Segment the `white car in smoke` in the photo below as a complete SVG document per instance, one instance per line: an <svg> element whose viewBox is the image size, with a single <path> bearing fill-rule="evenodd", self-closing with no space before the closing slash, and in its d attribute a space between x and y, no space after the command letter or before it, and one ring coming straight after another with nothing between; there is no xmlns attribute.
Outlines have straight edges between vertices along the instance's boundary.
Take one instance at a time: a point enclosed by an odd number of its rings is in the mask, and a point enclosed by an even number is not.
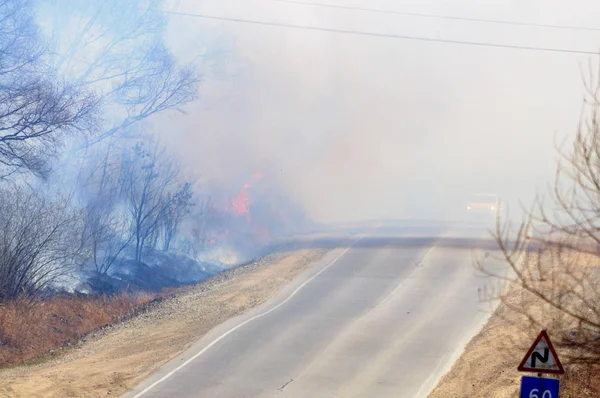
<svg viewBox="0 0 600 398"><path fill-rule="evenodd" d="M472 196L466 206L467 212L472 215L483 215L481 216L489 215L495 217L499 214L500 208L499 197L495 194L476 193L472 195Z"/></svg>

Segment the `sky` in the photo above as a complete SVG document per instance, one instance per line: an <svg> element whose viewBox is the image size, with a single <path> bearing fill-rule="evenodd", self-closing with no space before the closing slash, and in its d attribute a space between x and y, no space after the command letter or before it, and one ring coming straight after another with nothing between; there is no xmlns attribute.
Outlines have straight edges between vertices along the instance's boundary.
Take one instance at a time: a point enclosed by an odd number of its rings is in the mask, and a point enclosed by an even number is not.
<svg viewBox="0 0 600 398"><path fill-rule="evenodd" d="M556 158L555 142L576 132L585 92L581 72L597 62L597 56L591 55L486 47L353 35L232 22L169 14L167 42L181 62L196 64L204 76L198 100L186 107L186 115L172 114L156 119L153 124L186 165L205 181L230 181L236 184L258 171L283 183L290 194L299 200L314 219L321 221L398 217L453 217L463 212L468 198L475 192L496 193L514 209L518 200L530 203L537 189L544 193L553 178ZM271 0L173 0L166 5L169 11L287 24L451 40L596 52L600 47L600 31L571 30L442 19L318 7ZM522 1L427 1L305 0L326 4L374 8L395 11L533 23L594 27L594 9L600 10L596 2Z"/></svg>

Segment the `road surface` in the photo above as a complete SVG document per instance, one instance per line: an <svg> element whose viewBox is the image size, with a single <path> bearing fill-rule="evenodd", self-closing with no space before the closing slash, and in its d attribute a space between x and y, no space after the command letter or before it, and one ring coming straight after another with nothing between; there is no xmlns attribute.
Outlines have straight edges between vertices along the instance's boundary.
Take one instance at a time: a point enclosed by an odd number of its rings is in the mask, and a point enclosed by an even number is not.
<svg viewBox="0 0 600 398"><path fill-rule="evenodd" d="M359 239L349 247L333 250L323 262L295 281L271 301L244 316L230 321L205 336L188 351L165 366L128 393L125 397L205 397L209 398L256 397L415 397L426 396L459 355L463 347L489 316L489 306L480 303L478 290L486 281L477 275L472 265L473 240L461 245L448 245L446 236L440 236L409 241L372 236Z"/></svg>

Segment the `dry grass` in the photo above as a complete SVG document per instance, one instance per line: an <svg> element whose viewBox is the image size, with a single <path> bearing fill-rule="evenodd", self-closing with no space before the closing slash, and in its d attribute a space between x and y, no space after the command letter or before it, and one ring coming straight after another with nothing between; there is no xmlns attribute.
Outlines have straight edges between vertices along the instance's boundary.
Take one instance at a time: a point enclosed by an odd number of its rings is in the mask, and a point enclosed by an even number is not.
<svg viewBox="0 0 600 398"><path fill-rule="evenodd" d="M463 354L455 363L449 372L442 378L429 398L496 397L501 398L518 397L521 376L528 374L517 371L518 365L542 327L546 328L561 360L565 366L566 375L558 376L561 380L561 397L600 397L600 364L596 363L580 364L576 363L585 347L573 346L567 336L576 324L562 313L516 284L510 287L499 306L483 329L467 345ZM600 270L598 262L581 253L572 253L572 258L577 260L577 272Z"/></svg>
<svg viewBox="0 0 600 398"><path fill-rule="evenodd" d="M198 285L179 288L151 309L116 325L88 336L86 344L76 345L70 350L60 350L65 353L29 366L22 366L0 369L0 397L102 397L120 395L137 384L150 373L186 349L211 329L225 321L265 302L299 274L321 259L327 251L307 249L278 255L218 275Z"/></svg>
<svg viewBox="0 0 600 398"><path fill-rule="evenodd" d="M97 297L89 297L81 295L65 295L32 302L23 299L0 304L0 367L11 366L34 360L45 354L52 354L56 349L65 347L81 339L89 333L104 326L118 322L145 306L158 296L145 293L136 293L109 297L105 296Z"/></svg>
<svg viewBox="0 0 600 398"><path fill-rule="evenodd" d="M517 367L533 339L525 335L522 330L515 324L506 320L509 315L506 308L501 306L482 330L466 347L464 353L439 383L429 398L462 398L483 397L506 398L518 397L521 376L529 374L517 372ZM559 377L561 381L561 398L590 397L600 397L600 365L565 365L566 374ZM565 350L558 350L558 354L564 361Z"/></svg>

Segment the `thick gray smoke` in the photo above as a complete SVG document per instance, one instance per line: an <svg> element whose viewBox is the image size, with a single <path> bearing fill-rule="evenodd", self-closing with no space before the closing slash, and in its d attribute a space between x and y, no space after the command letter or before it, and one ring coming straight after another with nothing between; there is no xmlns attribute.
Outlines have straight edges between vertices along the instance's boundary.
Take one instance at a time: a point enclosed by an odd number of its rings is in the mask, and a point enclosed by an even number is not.
<svg viewBox="0 0 600 398"><path fill-rule="evenodd" d="M580 75L595 67L596 30L584 28L595 22L576 15L593 15L594 3L551 7L543 1L478 3L470 2L373 2L351 1L309 4L304 0L171 1L151 0L38 1L12 0L0 4L5 35L1 76L4 82L0 163L0 189L5 196L24 199L5 203L3 213L19 216L23 234L4 228L3 235L30 237L26 245L35 255L49 240L28 232L28 225L40 225L40 231L59 231L52 224L73 220L53 242L54 261L23 261L18 256L0 268L12 272L3 290L8 298L22 290L15 269L26 274L31 295L73 271L93 283L91 290L118 290L132 282L143 289L199 280L229 264L236 264L262 254L279 239L317 228L329 222L400 218L461 220L474 193L497 195L515 210L518 199L526 204L551 182L557 156L552 144L576 131L585 90ZM4 239L7 252L21 253L20 246L10 247L12 239ZM21 212L21 201L44 211ZM54 278L35 279L60 269ZM72 249L70 263L60 260ZM487 212L496 204L484 204Z"/></svg>
<svg viewBox="0 0 600 398"><path fill-rule="evenodd" d="M535 50L531 48L590 50L597 44L591 31L401 15L393 11L546 24L585 26L594 22L572 17L557 5L551 12L543 2L495 2L484 9L469 1L453 2L451 6L443 2L332 2L327 4L388 10L384 12L325 7L278 0L178 1L137 0L116 14L114 4L99 8L96 20L89 8L64 0L65 12L42 2L39 21L63 58L56 59L57 69L69 78L87 82L97 91L113 93L116 99L104 108L104 132L121 131L133 144L140 131L150 132L174 154L186 179L195 181L194 188L199 204L181 226L184 234L196 251L233 250L235 261L256 255L269 240L310 228L310 223L389 218L460 219L473 192L495 193L515 210L518 200L529 203L536 191L544 192L553 175L555 158L554 141L575 132L583 95L581 71L593 57L581 54ZM105 80L106 75L127 67L132 62L154 90L166 75L184 79L188 70L198 70L202 77L195 101L193 92L185 91L166 109L144 115L142 124L133 118L145 109L131 104L138 86L115 89L122 76ZM515 49L379 37L239 22L243 20L340 30L525 47ZM125 35L133 37L105 53L105 45ZM167 73L176 64L188 67L174 74ZM238 22L206 18L201 15L234 19ZM73 165L63 169L63 177L76 169ZM140 37L134 29L140 23Z"/></svg>
<svg viewBox="0 0 600 398"><path fill-rule="evenodd" d="M209 71L198 101L187 108L188 115L159 122L168 127L168 139L189 166L208 179L235 181L234 177L260 171L275 173L316 220L338 220L390 217L456 218L473 192L494 192L516 209L518 199L528 203L538 189L543 192L552 180L555 160L554 140L575 132L584 94L580 72L594 56L392 39L221 21L181 15L170 15L168 43L183 60L197 57L206 65L217 65L217 77ZM179 1L171 3L172 11L308 26L488 43L594 51L598 44L594 32L428 18L318 7L266 0L232 1ZM575 5L537 1L480 3L468 1L452 2L332 1L328 4L467 17L554 24L593 26L590 10L598 6L593 3Z"/></svg>

